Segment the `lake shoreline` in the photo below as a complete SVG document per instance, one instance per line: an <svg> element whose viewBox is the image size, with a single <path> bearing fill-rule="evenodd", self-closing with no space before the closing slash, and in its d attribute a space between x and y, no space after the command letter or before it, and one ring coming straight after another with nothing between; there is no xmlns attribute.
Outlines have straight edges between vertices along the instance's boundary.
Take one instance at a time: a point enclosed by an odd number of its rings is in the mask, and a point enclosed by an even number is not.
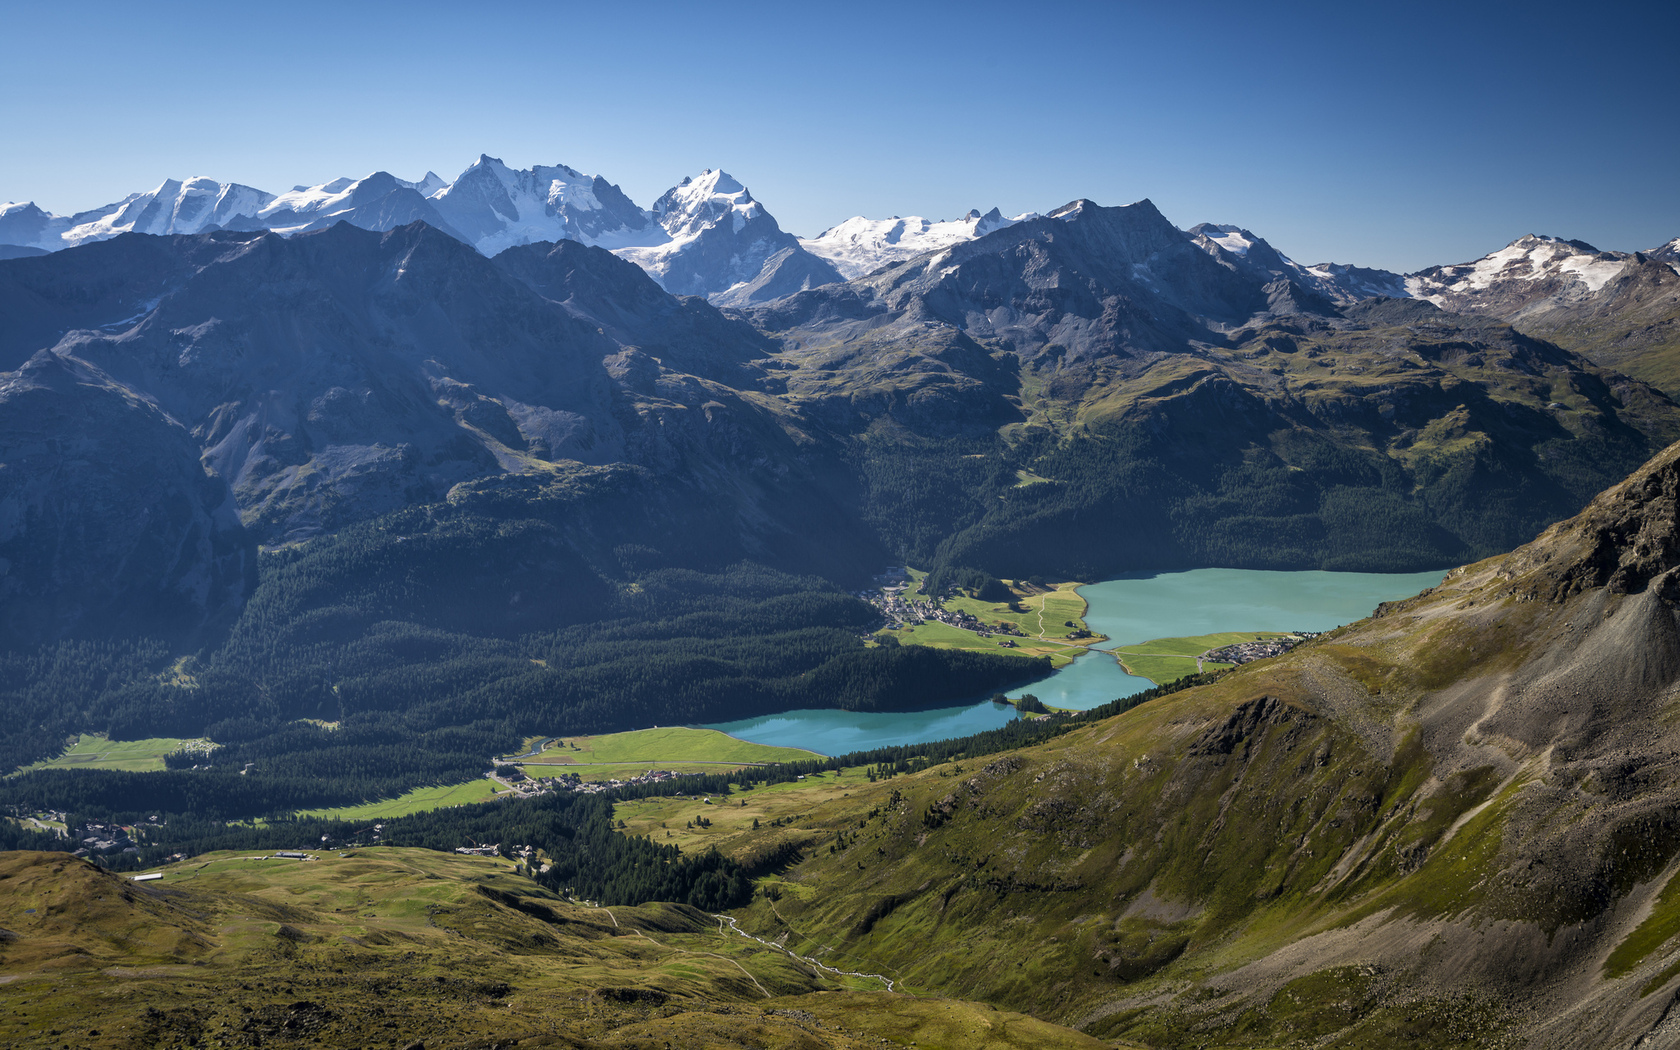
<svg viewBox="0 0 1680 1050"><path fill-rule="evenodd" d="M1128 673L1115 648L1218 634L1280 634L1325 631L1369 616L1378 603L1406 598L1437 584L1446 570L1402 574L1336 573L1320 570L1200 569L1124 576L1092 584L1080 584L1072 591L1084 604L1086 628L1104 639L1088 641L1085 652L1068 664L1020 687L1056 710L1082 711L1156 687L1154 679ZM883 746L924 743L998 728L1020 715L1013 706L978 699L968 704L919 712L873 713L826 710L791 711L705 726L749 741L816 750L811 744L820 743L840 754Z"/></svg>

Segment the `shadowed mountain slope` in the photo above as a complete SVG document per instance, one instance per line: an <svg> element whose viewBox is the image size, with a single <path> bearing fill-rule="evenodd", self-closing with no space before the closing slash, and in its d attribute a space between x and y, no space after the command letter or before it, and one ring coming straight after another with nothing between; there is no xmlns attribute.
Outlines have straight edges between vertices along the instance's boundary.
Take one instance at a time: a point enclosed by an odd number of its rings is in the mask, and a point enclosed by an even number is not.
<svg viewBox="0 0 1680 1050"><path fill-rule="evenodd" d="M173 238L130 236L0 267L0 309L11 319L4 353L18 358L43 347L89 361L190 429L208 465L231 483L246 521L268 542L299 538L412 505L440 501L461 482L617 465L639 468L689 487L701 502L723 502L745 532L765 535L787 527L783 494L799 492L836 465L775 399L753 392L766 378L753 362L768 352L763 337L698 301L673 300L630 263L574 243L519 248L499 263L420 223L378 234L344 224L298 237L224 232Z"/></svg>
<svg viewBox="0 0 1680 1050"><path fill-rule="evenodd" d="M256 550L240 524L227 484L202 468L190 435L156 409L89 365L42 351L12 373L0 373L0 641L10 647L55 641L64 637L147 636L190 645L205 622L231 621L256 577Z"/></svg>
<svg viewBox="0 0 1680 1050"><path fill-rule="evenodd" d="M1048 217L1028 220L841 285L815 289L741 315L776 337L787 399L826 428L858 435L871 494L870 514L912 562L978 566L1002 577L1052 573L1092 579L1128 570L1199 565L1402 569L1447 564L1505 550L1565 515L1680 435L1680 409L1660 393L1489 318L1448 314L1423 301L1375 299L1344 305L1176 229L1147 202L1116 209L1077 202ZM911 465L929 455L943 458L935 471ZM927 479L929 473L965 477L959 485Z"/></svg>

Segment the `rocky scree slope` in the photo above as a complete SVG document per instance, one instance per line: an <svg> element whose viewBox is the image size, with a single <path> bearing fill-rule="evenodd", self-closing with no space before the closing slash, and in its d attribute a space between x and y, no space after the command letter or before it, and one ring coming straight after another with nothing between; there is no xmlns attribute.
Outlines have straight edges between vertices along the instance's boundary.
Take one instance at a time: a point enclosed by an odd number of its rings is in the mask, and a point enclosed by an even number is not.
<svg viewBox="0 0 1680 1050"><path fill-rule="evenodd" d="M1100 1036L1154 1046L1242 1046L1293 1043L1586 1047L1675 1045L1668 1018L1680 996L1680 768L1673 713L1680 694L1680 446L1674 447L1520 550L1448 572L1441 585L1275 659L1258 662L1033 749L889 779L805 817L794 830L764 829L722 846L746 856L797 838L807 854L750 914L748 928L934 989L1019 1007Z"/></svg>

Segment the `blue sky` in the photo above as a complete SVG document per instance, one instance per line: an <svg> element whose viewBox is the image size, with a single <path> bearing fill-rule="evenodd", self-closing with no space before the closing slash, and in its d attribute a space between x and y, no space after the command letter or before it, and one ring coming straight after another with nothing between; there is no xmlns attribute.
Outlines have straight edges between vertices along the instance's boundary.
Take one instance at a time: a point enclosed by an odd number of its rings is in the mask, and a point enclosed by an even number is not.
<svg viewBox="0 0 1680 1050"><path fill-rule="evenodd" d="M1079 196L1114 205L1149 197L1178 225L1222 221L1248 227L1297 260L1352 262L1401 270L1471 259L1528 232L1557 234L1624 251L1652 247L1680 234L1680 4L1422 3L621 3L390 3L281 5L6 3L0 47L0 196L67 213L192 174L278 190L383 169L413 180L430 168L449 179L484 152L518 166L559 162L608 177L645 206L683 175L721 166L747 184L784 227L806 236L854 214L953 217L972 207L1046 211Z"/></svg>

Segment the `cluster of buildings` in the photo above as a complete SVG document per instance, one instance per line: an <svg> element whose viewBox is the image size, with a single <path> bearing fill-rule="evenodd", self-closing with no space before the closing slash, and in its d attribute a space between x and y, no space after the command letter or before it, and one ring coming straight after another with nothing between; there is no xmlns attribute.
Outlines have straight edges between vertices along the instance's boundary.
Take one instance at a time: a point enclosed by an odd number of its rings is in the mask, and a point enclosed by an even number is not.
<svg viewBox="0 0 1680 1050"><path fill-rule="evenodd" d="M1199 659L1208 662L1243 664L1256 660L1281 655L1308 638L1316 636L1316 632L1299 632L1294 635L1271 639L1237 643L1204 652Z"/></svg>
<svg viewBox="0 0 1680 1050"><path fill-rule="evenodd" d="M72 831L71 836L82 844L72 854L78 857L85 857L91 854L138 853L139 849L131 835L131 829L118 824L89 822Z"/></svg>
<svg viewBox="0 0 1680 1050"><path fill-rule="evenodd" d="M895 630L908 626L912 627L933 621L976 633L980 638L996 635L1026 637L1016 624L1006 622L988 623L965 611L945 608L940 601L928 599L915 600L904 597L902 588L884 588L877 591L857 592L857 596L873 605L881 614L888 627Z"/></svg>
<svg viewBox="0 0 1680 1050"><path fill-rule="evenodd" d="M589 793L597 793L629 785L653 784L675 780L682 774L669 770L649 770L647 773L626 779L614 779L602 781L584 781L576 774L568 774L554 778L555 787Z"/></svg>

